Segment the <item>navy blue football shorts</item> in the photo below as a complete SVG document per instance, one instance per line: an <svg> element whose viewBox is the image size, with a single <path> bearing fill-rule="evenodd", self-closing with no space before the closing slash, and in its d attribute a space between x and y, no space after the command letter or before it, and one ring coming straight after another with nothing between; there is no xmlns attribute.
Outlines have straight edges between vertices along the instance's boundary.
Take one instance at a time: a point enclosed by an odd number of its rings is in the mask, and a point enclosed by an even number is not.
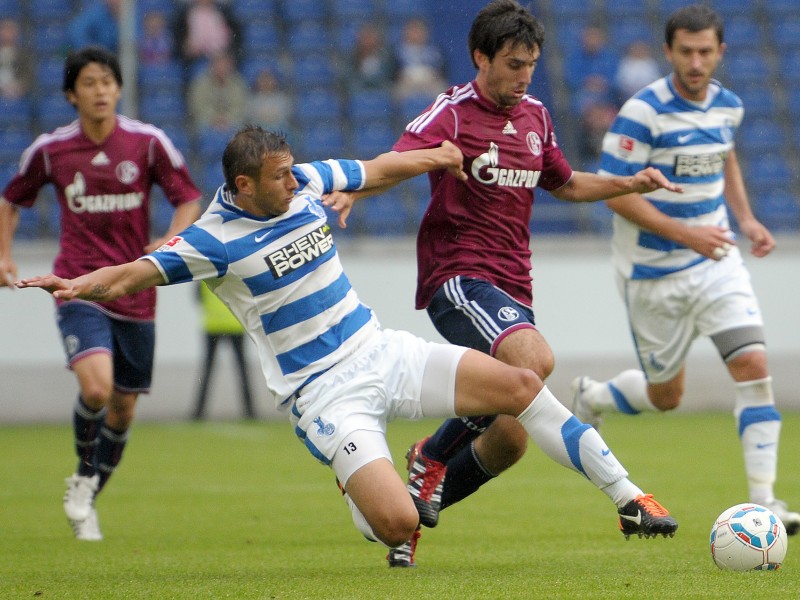
<svg viewBox="0 0 800 600"><path fill-rule="evenodd" d="M57 312L57 323L61 333L64 347L70 367L80 359L97 352L106 352L112 356L115 388L124 392L148 392L151 385L155 343L155 324L151 321L136 321L113 318L91 303L81 302L66 302L59 306Z"/></svg>
<svg viewBox="0 0 800 600"><path fill-rule="evenodd" d="M535 328L534 314L531 308L523 305L498 288L484 280L462 276L456 276L446 282L437 290L427 308L428 315L437 330L448 342L475 349L494 356L497 347L506 336L515 331L525 328Z"/></svg>

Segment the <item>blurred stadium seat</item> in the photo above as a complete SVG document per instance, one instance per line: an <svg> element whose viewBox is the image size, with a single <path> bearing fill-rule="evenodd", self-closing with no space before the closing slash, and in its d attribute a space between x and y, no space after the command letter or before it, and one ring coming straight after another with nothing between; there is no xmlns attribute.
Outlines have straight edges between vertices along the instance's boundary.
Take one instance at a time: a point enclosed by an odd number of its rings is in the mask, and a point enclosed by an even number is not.
<svg viewBox="0 0 800 600"><path fill-rule="evenodd" d="M299 128L305 128L307 122L314 122L322 120L339 122L344 119L343 100L335 89L328 87L317 87L301 93L298 97L294 114Z"/></svg>
<svg viewBox="0 0 800 600"><path fill-rule="evenodd" d="M741 99L744 105L746 119L759 117L778 118L779 114L774 92L772 89L764 87L748 87L734 90Z"/></svg>
<svg viewBox="0 0 800 600"><path fill-rule="evenodd" d="M353 134L353 150L357 157L362 158L371 158L390 150L399 135L400 132L395 130L389 123L382 119L381 120L367 121L359 123L354 129Z"/></svg>
<svg viewBox="0 0 800 600"><path fill-rule="evenodd" d="M32 103L27 97L14 99L10 98L0 98L0 129L19 129L28 130L32 127L33 107Z"/></svg>
<svg viewBox="0 0 800 600"><path fill-rule="evenodd" d="M415 231L415 222L412 212L404 198L395 188L376 196L372 197L358 206L361 219L363 233L375 236L391 237L409 235Z"/></svg>
<svg viewBox="0 0 800 600"><path fill-rule="evenodd" d="M312 20L322 20L327 18L327 8L322 0L283 0L281 5L282 9L281 13L283 17L292 28L300 23Z"/></svg>
<svg viewBox="0 0 800 600"><path fill-rule="evenodd" d="M69 0L33 0L26 3L28 15L34 22L59 20L65 25L72 17L74 9L73 3Z"/></svg>
<svg viewBox="0 0 800 600"><path fill-rule="evenodd" d="M182 68L179 62L175 61L171 61L164 64L140 64L138 70L138 84L140 87L140 95L146 95L150 93L156 93L160 91L168 91L172 93L183 94L183 77Z"/></svg>
<svg viewBox="0 0 800 600"><path fill-rule="evenodd" d="M235 15L242 23L247 24L253 21L266 22L274 22L278 15L277 0L236 0L231 7Z"/></svg>
<svg viewBox="0 0 800 600"><path fill-rule="evenodd" d="M390 22L399 19L407 19L411 17L426 16L429 9L428 0L390 0L384 4L384 10L387 18Z"/></svg>
<svg viewBox="0 0 800 600"><path fill-rule="evenodd" d="M359 127L359 123L366 120L384 119L388 121L392 120L394 116L393 100L391 93L387 90L357 90L351 94L349 98L347 111L354 127Z"/></svg>
<svg viewBox="0 0 800 600"><path fill-rule="evenodd" d="M245 22L244 29L244 42L249 53L266 54L279 51L281 43L281 37L274 20L261 18L257 19L251 18Z"/></svg>

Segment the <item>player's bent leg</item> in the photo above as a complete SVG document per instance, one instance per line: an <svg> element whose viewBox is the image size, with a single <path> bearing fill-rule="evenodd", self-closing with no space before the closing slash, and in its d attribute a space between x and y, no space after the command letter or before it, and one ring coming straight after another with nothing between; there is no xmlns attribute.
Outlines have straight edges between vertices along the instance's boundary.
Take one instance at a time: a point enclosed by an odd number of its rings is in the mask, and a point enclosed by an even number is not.
<svg viewBox="0 0 800 600"><path fill-rule="evenodd" d="M341 448L356 450L350 452L340 449L335 455L331 465L346 494L356 526L369 539L374 539L391 548L396 547L411 539L419 523L417 510L402 480L392 464L383 434L375 431L357 430L345 438Z"/></svg>
<svg viewBox="0 0 800 600"><path fill-rule="evenodd" d="M515 418L507 415L498 415L497 419L474 441L474 450L484 469L496 476L518 462L525 454L529 438L527 433Z"/></svg>

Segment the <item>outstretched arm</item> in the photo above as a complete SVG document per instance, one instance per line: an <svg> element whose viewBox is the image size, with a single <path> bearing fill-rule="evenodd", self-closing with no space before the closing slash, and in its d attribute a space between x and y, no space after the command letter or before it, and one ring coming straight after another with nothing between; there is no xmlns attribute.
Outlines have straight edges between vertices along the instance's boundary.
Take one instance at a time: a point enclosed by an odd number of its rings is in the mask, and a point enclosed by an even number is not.
<svg viewBox="0 0 800 600"><path fill-rule="evenodd" d="M50 293L56 298L66 300L78 299L107 302L132 293L164 283L164 279L157 267L149 260L136 260L120 265L105 267L73 279L64 279L51 274L19 280L13 284L18 288L40 288Z"/></svg>
<svg viewBox="0 0 800 600"><path fill-rule="evenodd" d="M7 286L13 290L12 283L17 275L17 268L12 255L12 241L18 225L19 219L19 210L17 206L8 202L4 198L0 197L0 287Z"/></svg>
<svg viewBox="0 0 800 600"><path fill-rule="evenodd" d="M562 200L578 202L588 202L617 197L625 194L636 193L640 194L654 191L661 188L680 193L684 190L681 186L671 183L657 168L648 167L631 176L605 176L587 172L575 171L567 183L551 192L553 196Z"/></svg>
<svg viewBox="0 0 800 600"><path fill-rule="evenodd" d="M374 159L363 162L366 173L366 182L364 187L357 191L337 191L325 196L322 203L339 214L338 223L340 227L345 228L347 219L354 203L359 200L382 193L404 180L434 170L447 169L453 176L462 181L466 181L467 176L463 169L463 156L459 148L445 140L440 147L436 148L384 153Z"/></svg>

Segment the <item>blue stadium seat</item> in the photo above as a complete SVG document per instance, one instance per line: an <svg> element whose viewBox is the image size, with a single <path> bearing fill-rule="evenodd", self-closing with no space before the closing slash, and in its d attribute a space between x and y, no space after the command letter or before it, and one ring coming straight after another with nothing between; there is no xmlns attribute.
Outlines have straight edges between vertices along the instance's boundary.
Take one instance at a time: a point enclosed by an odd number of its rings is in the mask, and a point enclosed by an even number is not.
<svg viewBox="0 0 800 600"><path fill-rule="evenodd" d="M332 43L337 50L345 56L349 56L353 49L359 30L370 21L363 19L355 18L345 21L336 23L331 32Z"/></svg>
<svg viewBox="0 0 800 600"><path fill-rule="evenodd" d="M33 108L32 103L27 97L17 99L5 98L0 98L0 129L30 129L33 115Z"/></svg>
<svg viewBox="0 0 800 600"><path fill-rule="evenodd" d="M384 11L389 21L400 19L407 19L411 17L426 17L429 13L429 0L390 0L384 4Z"/></svg>
<svg viewBox="0 0 800 600"><path fill-rule="evenodd" d="M619 18L626 19L636 18L639 19L645 19L649 8L646 1L638 0L605 0L605 13L611 21ZM557 4L560 2L554 2Z"/></svg>
<svg viewBox="0 0 800 600"><path fill-rule="evenodd" d="M172 61L164 64L140 64L138 71L138 84L140 88L140 93L145 94L160 91L183 94L183 75L182 68L179 62Z"/></svg>
<svg viewBox="0 0 800 600"><path fill-rule="evenodd" d="M268 54L277 51L281 45L281 39L280 34L274 20L254 19L249 19L244 26L244 46L248 53Z"/></svg>
<svg viewBox="0 0 800 600"><path fill-rule="evenodd" d="M362 90L353 92L349 98L347 111L349 115L354 127L358 127L360 122L367 120L383 119L390 122L395 116L394 104L391 93L387 90Z"/></svg>
<svg viewBox="0 0 800 600"><path fill-rule="evenodd" d="M303 162L314 160L323 160L329 158L339 158L346 157L346 148L345 129L341 122L320 121L311 123L304 123L303 127L299 129L298 142L292 144L296 149L296 158Z"/></svg>
<svg viewBox="0 0 800 600"><path fill-rule="evenodd" d="M328 5L331 16L341 23L347 21L354 19L372 19L377 17L379 9L378 4L375 0L329 0Z"/></svg>
<svg viewBox="0 0 800 600"><path fill-rule="evenodd" d="M342 120L344 116L343 103L342 99L336 91L328 87L318 87L298 94L295 109L295 117L299 122L301 127L305 127L305 122L323 120L338 121Z"/></svg>
<svg viewBox="0 0 800 600"><path fill-rule="evenodd" d="M37 117L39 124L39 129L48 132L53 130L58 127L68 124L77 119L77 114L73 106L68 103L63 94L59 91L55 91L37 99L36 104Z"/></svg>
<svg viewBox="0 0 800 600"><path fill-rule="evenodd" d="M20 18L21 14L21 4L20 0L0 0L0 15L7 17Z"/></svg>
<svg viewBox="0 0 800 600"><path fill-rule="evenodd" d="M572 234L580 232L582 228L578 220L578 213L570 203L560 201L544 190L537 188L535 192L535 196L530 226L530 230L535 234Z"/></svg>
<svg viewBox="0 0 800 600"><path fill-rule="evenodd" d="M787 18L779 20L771 24L773 40L781 54L786 51L794 51L800 49L800 5L798 5L797 13L794 18Z"/></svg>
<svg viewBox="0 0 800 600"><path fill-rule="evenodd" d="M220 160L224 150L234 131L222 131L217 129L209 128L198 132L196 140L197 142L197 150L198 154L203 161L212 164L214 164Z"/></svg>
<svg viewBox="0 0 800 600"><path fill-rule="evenodd" d="M330 86L335 84L337 79L336 67L328 53L316 52L296 54L291 66L291 79L294 86L303 90L324 86Z"/></svg>
<svg viewBox="0 0 800 600"><path fill-rule="evenodd" d="M797 17L798 13L798 7L797 0L762 0L762 5L767 14L768 18L771 23L775 23L784 18L790 18Z"/></svg>
<svg viewBox="0 0 800 600"><path fill-rule="evenodd" d="M404 126L417 117L425 109L432 104L433 99L426 95L411 95L404 98L399 101L399 115Z"/></svg>
<svg viewBox="0 0 800 600"><path fill-rule="evenodd" d="M4 189L18 170L19 158L18 156L13 159L0 161L0 189Z"/></svg>
<svg viewBox="0 0 800 600"><path fill-rule="evenodd" d="M309 20L297 24L286 32L286 40L288 48L295 53L300 53L319 52L324 53L329 51L331 44L329 28L321 21L313 21Z"/></svg>
<svg viewBox="0 0 800 600"><path fill-rule="evenodd" d="M176 147L183 155L185 159L189 158L192 151L192 144L191 137L184 127L177 123L175 124L162 124L160 127L170 139Z"/></svg>
<svg viewBox="0 0 800 600"><path fill-rule="evenodd" d="M778 110L774 93L771 89L762 87L751 87L747 88L737 89L736 92L743 101L746 116L745 119L761 117L774 118L778 115Z"/></svg>
<svg viewBox="0 0 800 600"><path fill-rule="evenodd" d="M183 95L162 91L148 94L141 96L139 104L139 115L141 120L160 126L179 123L183 123L186 117L187 111Z"/></svg>
<svg viewBox="0 0 800 600"><path fill-rule="evenodd" d="M69 39L67 29L63 21L55 20L49 20L33 24L32 39L33 47L38 57L42 58L50 56L55 57L59 57L64 54L69 48ZM61 59L62 68L63 70L63 59Z"/></svg>
<svg viewBox="0 0 800 600"><path fill-rule="evenodd" d="M353 151L360 158L368 159L390 150L399 135L401 133L384 120L379 120L360 123L353 131Z"/></svg>
<svg viewBox="0 0 800 600"><path fill-rule="evenodd" d="M34 22L41 21L46 21L59 20L63 23L67 23L71 18L74 10L73 3L69 0L34 0L28 3L28 15Z"/></svg>
<svg viewBox="0 0 800 600"><path fill-rule="evenodd" d="M666 19L670 15L677 10L684 7L691 2L689 2L686 0L660 0L660 9L663 17L662 20Z"/></svg>
<svg viewBox="0 0 800 600"><path fill-rule="evenodd" d="M781 151L786 143L786 132L775 120L766 118L757 118L753 119L745 119L737 132L736 139L737 146L742 148L745 154L754 155L759 153Z"/></svg>
<svg viewBox="0 0 800 600"><path fill-rule="evenodd" d="M585 0L559 0L551 3L551 9L557 21L563 19L580 18L588 20L592 16L594 9L592 3Z"/></svg>
<svg viewBox="0 0 800 600"><path fill-rule="evenodd" d="M744 17L748 18L752 17L756 3L751 0L716 0L710 3L713 9L721 15L725 22L733 18L740 17Z"/></svg>
<svg viewBox="0 0 800 600"><path fill-rule="evenodd" d="M367 235L386 237L405 236L415 231L415 222L413 213L408 204L400 193L396 190L390 190L377 196L370 198L358 206L360 215L361 229Z"/></svg>
<svg viewBox="0 0 800 600"><path fill-rule="evenodd" d="M276 0L237 0L231 4L235 16L239 18L242 23L248 23L252 21L274 21L278 13L277 4Z"/></svg>
<svg viewBox="0 0 800 600"><path fill-rule="evenodd" d="M64 72L64 58L51 57L39 61L36 70L36 82L39 94L47 94L54 93L61 94Z"/></svg>
<svg viewBox="0 0 800 600"><path fill-rule="evenodd" d="M770 77L770 67L761 51L747 49L735 51L729 49L723 57L722 62L725 78L732 82L733 86L767 85Z"/></svg>
<svg viewBox="0 0 800 600"><path fill-rule="evenodd" d="M653 32L646 23L638 19L629 19L617 18L610 22L608 32L608 38L609 44L612 48L616 48L617 53L620 54L632 43L636 41L643 41L648 42L653 39Z"/></svg>
<svg viewBox="0 0 800 600"><path fill-rule="evenodd" d="M782 187L790 187L792 177L792 166L784 155L778 152L770 152L754 156L746 160L745 164L746 182L752 197L758 197L765 189L777 186Z"/></svg>
<svg viewBox="0 0 800 600"><path fill-rule="evenodd" d="M795 87L800 83L800 69L797 68L800 63L800 48L794 49L788 49L780 53L778 57L778 73L785 84Z"/></svg>
<svg viewBox="0 0 800 600"><path fill-rule="evenodd" d="M282 0L282 15L285 20L292 25L309 20L322 20L327 18L327 12L325 4L319 0Z"/></svg>
<svg viewBox="0 0 800 600"><path fill-rule="evenodd" d="M734 50L738 50L756 47L761 47L762 33L759 24L751 19L742 17L738 17L730 19L725 22L724 34L724 38L727 45Z"/></svg>
<svg viewBox="0 0 800 600"><path fill-rule="evenodd" d="M33 140L33 136L29 131L16 129L0 130L0 162L7 163L18 161L23 151L30 145Z"/></svg>
<svg viewBox="0 0 800 600"><path fill-rule="evenodd" d="M800 228L800 204L797 197L790 188L775 187L761 194L757 194L754 199L754 211L758 219L774 232L796 233Z"/></svg>

